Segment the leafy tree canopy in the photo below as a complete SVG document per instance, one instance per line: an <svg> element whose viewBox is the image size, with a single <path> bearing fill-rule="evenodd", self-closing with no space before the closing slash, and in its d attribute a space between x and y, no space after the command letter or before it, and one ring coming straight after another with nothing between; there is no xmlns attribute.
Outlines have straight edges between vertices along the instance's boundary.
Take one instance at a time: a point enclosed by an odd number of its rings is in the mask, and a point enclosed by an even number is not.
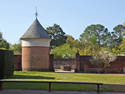
<svg viewBox="0 0 125 94"><path fill-rule="evenodd" d="M9 49L10 45L6 40L0 40L0 48L3 49Z"/></svg>
<svg viewBox="0 0 125 94"><path fill-rule="evenodd" d="M15 44L11 46L11 50L15 51L14 52L14 54L21 54L22 52L22 48L20 42L19 44Z"/></svg>
<svg viewBox="0 0 125 94"><path fill-rule="evenodd" d="M71 49L72 47L79 48L79 41L74 39L71 35L66 35L67 39L66 38L66 43L70 45Z"/></svg>
<svg viewBox="0 0 125 94"><path fill-rule="evenodd" d="M53 56L57 59L58 57L58 59L62 59L75 58L75 53L76 55L77 49L75 48L71 48L69 44L64 44L62 45L57 47L50 52L55 55Z"/></svg>
<svg viewBox="0 0 125 94"><path fill-rule="evenodd" d="M98 45L99 47L104 46L109 46L110 44L111 35L109 31L108 33L108 29L104 27L104 26L100 24L95 24L97 25L92 25L88 26L80 36L80 41L84 44L88 43L96 45Z"/></svg>
<svg viewBox="0 0 125 94"><path fill-rule="evenodd" d="M2 33L0 31L0 40L2 40Z"/></svg>
<svg viewBox="0 0 125 94"><path fill-rule="evenodd" d="M55 24L54 25L46 28L46 30L51 38L51 44L50 42L51 48L54 48L63 44L66 43L66 39L67 37L65 35L65 31L64 33L62 29L59 25Z"/></svg>
<svg viewBox="0 0 125 94"><path fill-rule="evenodd" d="M112 48L116 48L117 47L121 44L123 39L125 36L125 26L123 25L118 25L113 28L112 37Z"/></svg>

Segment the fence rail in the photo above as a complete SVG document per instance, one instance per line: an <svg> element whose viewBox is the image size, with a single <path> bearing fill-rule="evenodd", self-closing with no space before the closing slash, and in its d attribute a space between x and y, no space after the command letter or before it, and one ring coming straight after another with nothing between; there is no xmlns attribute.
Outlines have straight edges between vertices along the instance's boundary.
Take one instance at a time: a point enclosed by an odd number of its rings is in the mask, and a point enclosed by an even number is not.
<svg viewBox="0 0 125 94"><path fill-rule="evenodd" d="M12 82L25 83L48 83L48 91L51 92L52 90L51 86L53 82L54 83L59 83L62 84L60 83L71 84L85 84L96 85L97 87L97 93L99 94L100 92L100 86L104 84L103 83L99 83L89 82L72 82L58 81L31 81L17 80L0 80L0 90L2 90L2 83L5 82Z"/></svg>

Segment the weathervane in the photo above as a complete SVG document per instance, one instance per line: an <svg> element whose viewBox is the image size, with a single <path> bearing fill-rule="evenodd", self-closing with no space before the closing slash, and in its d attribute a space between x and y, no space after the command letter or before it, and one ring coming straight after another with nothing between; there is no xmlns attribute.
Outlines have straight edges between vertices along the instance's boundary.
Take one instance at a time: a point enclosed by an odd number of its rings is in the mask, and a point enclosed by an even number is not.
<svg viewBox="0 0 125 94"><path fill-rule="evenodd" d="M37 6L36 8L35 16L37 19L38 14L37 10Z"/></svg>

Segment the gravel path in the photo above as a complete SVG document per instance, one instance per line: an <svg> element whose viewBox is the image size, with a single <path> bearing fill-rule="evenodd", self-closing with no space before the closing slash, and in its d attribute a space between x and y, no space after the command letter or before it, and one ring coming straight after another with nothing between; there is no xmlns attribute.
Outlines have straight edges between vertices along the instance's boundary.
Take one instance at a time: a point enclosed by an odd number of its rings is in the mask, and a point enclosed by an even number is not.
<svg viewBox="0 0 125 94"><path fill-rule="evenodd" d="M52 92L37 90L2 90L4 91L0 91L0 94L98 94L95 92L84 92L70 91L52 91ZM125 93L116 93L106 92L104 93L105 92L99 94L125 94Z"/></svg>

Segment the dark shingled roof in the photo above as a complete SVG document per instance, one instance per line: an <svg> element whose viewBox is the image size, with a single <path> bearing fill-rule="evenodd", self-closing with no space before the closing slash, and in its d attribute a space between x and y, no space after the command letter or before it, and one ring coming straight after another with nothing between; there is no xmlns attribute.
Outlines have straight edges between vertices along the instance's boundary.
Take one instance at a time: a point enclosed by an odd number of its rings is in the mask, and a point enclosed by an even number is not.
<svg viewBox="0 0 125 94"><path fill-rule="evenodd" d="M39 38L50 39L49 35L48 34L39 22L37 18L36 18L34 22L32 24L24 34L21 38L22 39L24 39L27 38L25 39L30 38Z"/></svg>

